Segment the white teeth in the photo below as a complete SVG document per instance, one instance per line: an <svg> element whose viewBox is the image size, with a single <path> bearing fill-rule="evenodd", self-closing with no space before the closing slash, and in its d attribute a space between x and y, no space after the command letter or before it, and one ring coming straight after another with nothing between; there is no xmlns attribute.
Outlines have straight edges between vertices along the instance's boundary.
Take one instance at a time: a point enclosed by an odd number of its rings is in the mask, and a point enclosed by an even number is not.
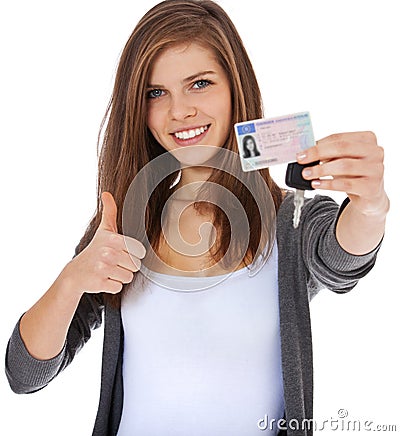
<svg viewBox="0 0 400 436"><path fill-rule="evenodd" d="M191 139L205 132L208 128L207 126L206 126L198 128L189 130L190 131L184 131L176 132L175 135L178 139L184 140Z"/></svg>

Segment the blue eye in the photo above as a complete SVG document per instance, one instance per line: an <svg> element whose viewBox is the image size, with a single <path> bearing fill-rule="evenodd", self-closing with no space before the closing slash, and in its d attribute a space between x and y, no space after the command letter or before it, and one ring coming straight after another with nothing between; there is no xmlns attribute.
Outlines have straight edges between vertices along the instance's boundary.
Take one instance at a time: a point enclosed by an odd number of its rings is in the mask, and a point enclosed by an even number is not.
<svg viewBox="0 0 400 436"><path fill-rule="evenodd" d="M202 79L195 82L194 83L193 87L197 89L203 89L210 85L211 83L211 81Z"/></svg>
<svg viewBox="0 0 400 436"><path fill-rule="evenodd" d="M161 97L163 92L161 89L155 89L148 91L147 96L148 98L153 99Z"/></svg>

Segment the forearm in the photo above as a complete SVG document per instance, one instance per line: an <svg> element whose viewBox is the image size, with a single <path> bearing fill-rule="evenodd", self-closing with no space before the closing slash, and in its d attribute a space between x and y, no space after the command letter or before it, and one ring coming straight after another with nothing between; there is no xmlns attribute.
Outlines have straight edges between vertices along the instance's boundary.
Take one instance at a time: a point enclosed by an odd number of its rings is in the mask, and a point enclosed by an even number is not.
<svg viewBox="0 0 400 436"><path fill-rule="evenodd" d="M371 252L377 247L384 234L386 216L389 209L389 200L384 190L384 149L378 145L376 135L372 132L366 131L364 132L350 132L331 135L318 141L316 145L298 154L298 161L306 166L302 173L304 178L311 181L313 188L318 189L345 192L351 201L342 212L338 221L336 229L336 238L342 248L349 253L355 255L363 255ZM320 165L307 167L307 163L320 161Z"/></svg>
<svg viewBox="0 0 400 436"><path fill-rule="evenodd" d="M382 199L382 205L373 213L362 213L350 202L343 210L338 220L336 230L336 236L339 243L344 250L351 254L358 255L363 255L368 253L375 249L381 241L383 237L385 229L386 216L389 209L389 201L386 195Z"/></svg>
<svg viewBox="0 0 400 436"><path fill-rule="evenodd" d="M50 359L59 354L63 347L65 342L68 330L82 294L73 290L69 280L64 274L64 269L56 280L44 295L22 317L20 323L20 335L27 349L32 356L37 359L44 360Z"/></svg>

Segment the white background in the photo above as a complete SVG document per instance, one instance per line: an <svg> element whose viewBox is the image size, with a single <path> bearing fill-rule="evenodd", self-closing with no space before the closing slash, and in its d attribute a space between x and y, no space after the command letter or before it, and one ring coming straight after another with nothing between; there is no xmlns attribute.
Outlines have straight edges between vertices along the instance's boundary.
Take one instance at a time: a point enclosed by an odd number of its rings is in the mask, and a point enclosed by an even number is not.
<svg viewBox="0 0 400 436"><path fill-rule="evenodd" d="M353 291L344 296L322 291L311 304L315 371L315 417L323 420L337 417L338 408L348 409L350 419L369 420L379 424L396 424L400 432L400 419L398 415L399 367L399 286L397 277L399 232L399 207L396 177L399 154L399 44L398 5L395 1L336 0L264 1L248 0L244 2L220 0L241 34L253 63L262 89L267 117L306 110L310 111L316 139L342 131L374 130L386 153L386 187L392 201L385 240L375 268ZM0 348L4 356L7 341L19 316L32 305L51 284L73 253L95 208L96 180L96 142L99 125L108 101L120 52L139 18L156 2L150 1L76 1L62 2L17 0L2 4L0 12L1 72L0 88L1 102L1 184L1 325ZM45 389L33 395L17 396L9 389L4 373L0 377L0 398L2 405L0 431L3 435L82 436L91 434L98 402L102 333L99 329L70 367ZM273 174L283 187L284 167L273 169Z"/></svg>

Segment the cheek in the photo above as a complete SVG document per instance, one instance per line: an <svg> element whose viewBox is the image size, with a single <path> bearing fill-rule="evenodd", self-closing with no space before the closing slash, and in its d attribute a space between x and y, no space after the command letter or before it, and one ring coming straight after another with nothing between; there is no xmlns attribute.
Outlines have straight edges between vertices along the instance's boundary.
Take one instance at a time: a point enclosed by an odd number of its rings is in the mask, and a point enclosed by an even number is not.
<svg viewBox="0 0 400 436"><path fill-rule="evenodd" d="M152 107L149 107L147 113L147 125L154 137L158 139L161 132L161 119L159 111Z"/></svg>
<svg viewBox="0 0 400 436"><path fill-rule="evenodd" d="M207 102L207 108L204 108L206 113L216 120L217 122L219 134L221 136L220 140L224 141L229 134L231 128L232 122L232 115L231 100L230 93L228 94L225 92L220 92L210 101Z"/></svg>
<svg viewBox="0 0 400 436"><path fill-rule="evenodd" d="M153 130L155 123L155 117L154 110L150 107L148 107L147 112L147 125L150 130Z"/></svg>
<svg viewBox="0 0 400 436"><path fill-rule="evenodd" d="M229 130L231 126L232 120L232 103L230 89L226 89L225 91L220 97L218 102L218 106L222 117L223 117L223 123L225 127Z"/></svg>

